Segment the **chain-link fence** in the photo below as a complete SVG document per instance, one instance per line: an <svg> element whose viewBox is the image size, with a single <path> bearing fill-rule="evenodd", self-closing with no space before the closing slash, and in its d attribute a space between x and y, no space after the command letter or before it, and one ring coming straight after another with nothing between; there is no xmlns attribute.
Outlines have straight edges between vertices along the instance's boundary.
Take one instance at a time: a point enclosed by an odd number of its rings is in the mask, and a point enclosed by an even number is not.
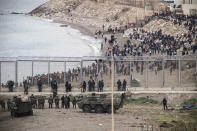
<svg viewBox="0 0 197 131"><path fill-rule="evenodd" d="M137 88L141 89L148 88L167 88L180 89L183 87L188 89L197 87L197 78L196 74L197 70L197 56L182 56L170 57L165 56L165 57L114 57L114 63L111 63L111 57L45 57L27 57L5 58L0 58L0 78L1 88L6 90L7 82L11 80L15 83L15 87L14 91L18 91L23 90L23 81L27 80L29 86L33 88L31 89L36 91L36 87L39 79L44 84L43 88L50 90L50 84L53 79L56 79L60 88L61 86L64 91L66 81L70 82L73 88L73 90L80 91L83 83L85 81L88 87L88 81L92 78L95 82L95 91L97 91L99 86L99 81L103 80L104 84L104 91L110 90L111 84L111 78L114 77L114 90L118 90L120 86L120 90L125 90ZM112 74L111 68L111 64L114 64L114 74ZM126 82L126 89L124 88Z"/></svg>

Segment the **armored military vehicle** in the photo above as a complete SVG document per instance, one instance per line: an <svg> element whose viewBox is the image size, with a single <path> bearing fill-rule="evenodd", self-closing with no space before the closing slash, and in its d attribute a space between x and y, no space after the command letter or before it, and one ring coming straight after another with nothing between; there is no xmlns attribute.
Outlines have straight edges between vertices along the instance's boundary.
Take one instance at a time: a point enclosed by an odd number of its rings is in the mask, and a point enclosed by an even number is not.
<svg viewBox="0 0 197 131"><path fill-rule="evenodd" d="M15 116L16 117L20 115L33 115L32 105L30 100L26 99L23 99L19 97L14 97L12 102L11 103L10 108L11 116Z"/></svg>
<svg viewBox="0 0 197 131"><path fill-rule="evenodd" d="M85 96L79 101L77 103L79 108L83 110L83 112L86 112L87 113L92 111L93 110L97 113L102 113L104 112L111 113L111 99L110 95L104 94L98 94L92 93L91 95ZM122 95L118 97L114 97L114 112L120 108L123 107L123 99L125 98L125 94L122 94Z"/></svg>

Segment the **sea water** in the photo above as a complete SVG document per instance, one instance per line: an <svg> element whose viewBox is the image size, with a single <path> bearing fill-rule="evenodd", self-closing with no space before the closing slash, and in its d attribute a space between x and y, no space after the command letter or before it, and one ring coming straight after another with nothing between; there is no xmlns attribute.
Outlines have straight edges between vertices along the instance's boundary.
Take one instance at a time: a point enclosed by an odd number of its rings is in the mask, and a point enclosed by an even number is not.
<svg viewBox="0 0 197 131"><path fill-rule="evenodd" d="M70 26L66 27L60 27L61 24L55 23L50 20L44 19L38 17L34 17L26 15L29 12L40 5L48 1L49 0L0 0L0 57L6 57L29 56L43 56L48 57L52 56L61 57L72 57L91 56L100 55L100 40L95 39L91 37L83 35L80 31L72 28ZM8 80L15 80L16 77L15 72L16 71L14 63L1 63L1 82L5 83ZM17 70L18 81L22 81L26 76L32 75L32 70L31 63L19 63ZM48 73L47 63L35 63L33 75L37 74ZM64 65L61 63L51 67L51 72L62 71L64 70ZM24 13L26 14L11 14L12 12Z"/></svg>

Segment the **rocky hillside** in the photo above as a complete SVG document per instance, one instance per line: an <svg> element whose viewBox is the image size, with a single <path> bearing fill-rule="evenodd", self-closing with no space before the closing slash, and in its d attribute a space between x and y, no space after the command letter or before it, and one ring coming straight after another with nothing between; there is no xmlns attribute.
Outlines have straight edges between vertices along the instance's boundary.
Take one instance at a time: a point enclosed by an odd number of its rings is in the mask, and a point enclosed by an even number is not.
<svg viewBox="0 0 197 131"><path fill-rule="evenodd" d="M31 12L30 11L30 15L37 16L50 19L61 21L66 21L68 22L82 24L91 25L95 27L102 27L103 23L106 26L119 26L120 24L124 25L130 23L135 23L136 19L136 15L138 15L138 19L142 19L144 18L144 14L148 15L152 15L152 11L146 11L145 13L144 9L140 8L136 8L131 6L118 4L117 3L116 1L109 1L104 3L92 1L93 0L50 0L50 1L42 5Z"/></svg>

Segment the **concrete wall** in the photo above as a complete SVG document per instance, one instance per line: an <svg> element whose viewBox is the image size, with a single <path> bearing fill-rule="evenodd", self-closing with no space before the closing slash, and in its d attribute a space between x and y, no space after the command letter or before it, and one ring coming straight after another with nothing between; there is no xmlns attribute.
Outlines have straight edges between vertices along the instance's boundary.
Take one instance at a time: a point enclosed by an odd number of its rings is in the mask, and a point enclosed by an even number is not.
<svg viewBox="0 0 197 131"><path fill-rule="evenodd" d="M182 5L183 13L186 15L190 15L191 11L191 10L196 10L196 11L194 11L196 15L197 13L197 9L197 4L184 4ZM196 0L196 1L197 1L197 0Z"/></svg>
<svg viewBox="0 0 197 131"><path fill-rule="evenodd" d="M174 0L174 4L179 5L183 4L183 0Z"/></svg>
<svg viewBox="0 0 197 131"><path fill-rule="evenodd" d="M182 4L197 4L197 0L184 0L184 3Z"/></svg>

